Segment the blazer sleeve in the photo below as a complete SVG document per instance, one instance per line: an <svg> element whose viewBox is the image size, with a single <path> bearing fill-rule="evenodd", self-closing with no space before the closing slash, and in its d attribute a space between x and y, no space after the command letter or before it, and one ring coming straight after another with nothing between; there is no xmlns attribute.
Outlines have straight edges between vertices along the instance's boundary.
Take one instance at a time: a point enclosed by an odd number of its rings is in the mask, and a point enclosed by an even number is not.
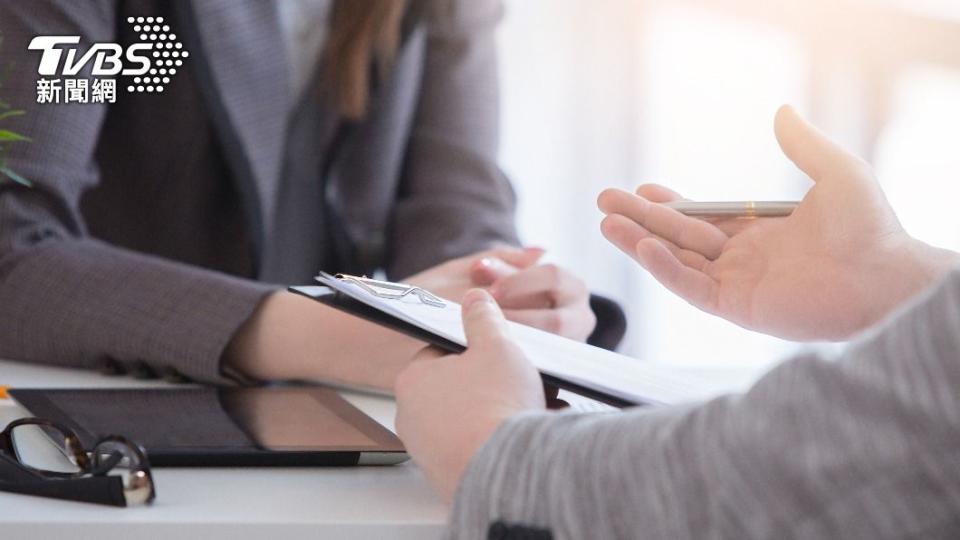
<svg viewBox="0 0 960 540"><path fill-rule="evenodd" d="M511 537L509 532L525 526L557 538L849 538L862 539L955 537L960 527L960 324L960 271L954 271L945 281L851 344L837 359L814 353L801 354L770 372L746 394L688 407L597 415L527 414L508 420L474 458L459 488L449 535L453 538Z"/></svg>
<svg viewBox="0 0 960 540"><path fill-rule="evenodd" d="M16 58L4 80L3 100L26 111L26 115L12 118L10 128L30 137L33 141L9 146L8 165L34 182L33 189L5 183L0 189L0 358L77 367L98 367L105 363L121 363L132 367L146 364L158 371L173 370L198 380L223 381L219 358L230 338L271 289L258 284L118 248L93 239L87 233L79 208L81 197L99 182L94 154L106 110L106 105L36 103L38 52L26 50L31 38L37 35L80 35L83 50L92 43L114 41L116 3L105 0L90 2L40 0L28 2L0 2L0 32L3 36L3 58Z"/></svg>
<svg viewBox="0 0 960 540"><path fill-rule="evenodd" d="M412 238L424 249L398 249L388 254L387 274L400 279L442 261L499 245L518 243L514 222L515 198L511 185L497 165L499 137L499 88L495 32L502 15L502 4L497 0L456 0L426 2L427 49L419 103L411 133L404 170L391 224L388 242L392 246L409 246Z"/></svg>

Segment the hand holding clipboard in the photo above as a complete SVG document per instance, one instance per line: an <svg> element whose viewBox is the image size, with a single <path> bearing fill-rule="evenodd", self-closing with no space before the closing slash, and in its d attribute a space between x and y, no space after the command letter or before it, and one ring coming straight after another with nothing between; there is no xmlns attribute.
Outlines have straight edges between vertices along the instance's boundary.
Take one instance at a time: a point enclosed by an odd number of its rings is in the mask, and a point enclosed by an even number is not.
<svg viewBox="0 0 960 540"><path fill-rule="evenodd" d="M705 399L731 390L665 365L642 361L508 321L509 329L515 343L538 369L546 383L617 406L647 405L669 405ZM460 305L413 286L352 276L321 273L316 279L323 287L291 287L290 291L313 299L340 310L418 339L448 352L457 353L466 350L467 344L462 325Z"/></svg>

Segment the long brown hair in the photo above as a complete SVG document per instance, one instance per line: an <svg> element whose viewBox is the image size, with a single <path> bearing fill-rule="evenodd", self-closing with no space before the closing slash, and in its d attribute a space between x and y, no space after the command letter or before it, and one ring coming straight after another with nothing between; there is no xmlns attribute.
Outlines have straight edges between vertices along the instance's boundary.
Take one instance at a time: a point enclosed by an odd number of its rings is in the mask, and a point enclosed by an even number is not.
<svg viewBox="0 0 960 540"><path fill-rule="evenodd" d="M328 40L325 49L326 85L334 100L338 111L344 116L351 119L360 119L365 115L369 100L371 71L374 67L382 73L393 60L399 43L402 20L408 0L336 0L333 9Z"/></svg>

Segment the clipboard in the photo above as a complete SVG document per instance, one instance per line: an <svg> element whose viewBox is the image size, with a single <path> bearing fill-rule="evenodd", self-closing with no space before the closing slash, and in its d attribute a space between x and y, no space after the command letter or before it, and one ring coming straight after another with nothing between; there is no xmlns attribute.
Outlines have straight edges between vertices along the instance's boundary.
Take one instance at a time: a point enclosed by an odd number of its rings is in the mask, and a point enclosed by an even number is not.
<svg viewBox="0 0 960 540"><path fill-rule="evenodd" d="M453 354L459 354L465 351L467 347L414 324L406 322L391 316L352 297L325 286L304 286L302 287L289 287L289 291L316 301L365 320L390 329L423 342Z"/></svg>
<svg viewBox="0 0 960 540"><path fill-rule="evenodd" d="M666 365L642 361L508 321L512 338L539 370L544 382L586 397L620 408L640 405L663 406L703 400L730 391ZM458 354L467 350L462 331L459 305L415 286L341 274L335 276L322 272L316 278L320 286L290 287L289 291L373 323L393 330L453 354Z"/></svg>

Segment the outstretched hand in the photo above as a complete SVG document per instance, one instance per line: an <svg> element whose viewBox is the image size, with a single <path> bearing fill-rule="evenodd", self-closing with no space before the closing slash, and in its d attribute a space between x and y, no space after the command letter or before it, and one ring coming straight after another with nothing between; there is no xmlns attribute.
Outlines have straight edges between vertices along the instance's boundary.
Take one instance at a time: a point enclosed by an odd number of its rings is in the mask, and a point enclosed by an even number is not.
<svg viewBox="0 0 960 540"><path fill-rule="evenodd" d="M794 213L787 218L736 219L707 221L685 216L660 204L681 199L679 195L657 184L642 186L636 194L610 189L600 195L598 205L607 216L600 227L606 238L635 259L662 284L698 308L754 330L796 340L842 340L879 320L903 301L923 289L957 261L956 253L935 249L910 237L900 224L866 163L844 150L799 117L792 108L784 107L777 113L775 132L783 152L816 183Z"/></svg>

